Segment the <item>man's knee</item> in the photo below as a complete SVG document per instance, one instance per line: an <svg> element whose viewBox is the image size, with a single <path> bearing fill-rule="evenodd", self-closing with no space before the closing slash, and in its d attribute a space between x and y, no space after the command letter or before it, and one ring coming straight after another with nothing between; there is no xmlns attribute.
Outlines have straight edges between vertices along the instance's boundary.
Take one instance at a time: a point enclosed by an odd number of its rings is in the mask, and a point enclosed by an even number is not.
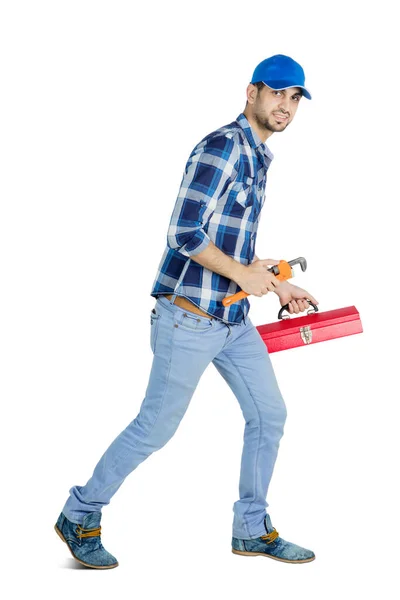
<svg viewBox="0 0 400 600"><path fill-rule="evenodd" d="M287 414L287 409L286 405L282 396L280 396L279 407L279 411L281 420L283 424L286 422Z"/></svg>
<svg viewBox="0 0 400 600"><path fill-rule="evenodd" d="M166 445L169 440L174 436L184 415L184 414L178 412L174 414L166 415L160 414L149 436L149 441L153 448L153 451L157 451Z"/></svg>
<svg viewBox="0 0 400 600"><path fill-rule="evenodd" d="M261 414L262 428L267 431L271 428L282 430L286 421L287 415L287 410L286 405L282 396L278 395L271 400L267 404L265 410L261 410Z"/></svg>

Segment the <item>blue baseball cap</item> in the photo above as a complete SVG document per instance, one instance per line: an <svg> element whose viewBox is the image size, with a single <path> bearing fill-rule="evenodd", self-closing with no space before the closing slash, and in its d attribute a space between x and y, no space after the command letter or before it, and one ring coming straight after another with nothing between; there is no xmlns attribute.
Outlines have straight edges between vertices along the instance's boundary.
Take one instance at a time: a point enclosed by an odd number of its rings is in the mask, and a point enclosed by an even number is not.
<svg viewBox="0 0 400 600"><path fill-rule="evenodd" d="M303 89L303 94L307 99L311 99L311 94L305 87L305 76L304 71L300 64L295 61L291 58L282 54L278 54L268 58L259 63L255 69L250 83L262 82L269 87L276 90L286 89L292 87L299 87Z"/></svg>

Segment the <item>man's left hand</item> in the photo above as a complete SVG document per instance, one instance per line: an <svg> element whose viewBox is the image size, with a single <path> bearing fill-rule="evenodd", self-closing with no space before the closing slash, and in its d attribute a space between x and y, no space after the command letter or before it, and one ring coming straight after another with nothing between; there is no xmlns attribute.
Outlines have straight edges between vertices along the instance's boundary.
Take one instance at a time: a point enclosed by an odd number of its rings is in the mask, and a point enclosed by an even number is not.
<svg viewBox="0 0 400 600"><path fill-rule="evenodd" d="M281 306L289 304L288 310L289 314L302 312L309 308L310 304L306 299L307 298L317 305L320 303L308 292L304 289L292 284L287 281L282 281L275 292L279 298Z"/></svg>

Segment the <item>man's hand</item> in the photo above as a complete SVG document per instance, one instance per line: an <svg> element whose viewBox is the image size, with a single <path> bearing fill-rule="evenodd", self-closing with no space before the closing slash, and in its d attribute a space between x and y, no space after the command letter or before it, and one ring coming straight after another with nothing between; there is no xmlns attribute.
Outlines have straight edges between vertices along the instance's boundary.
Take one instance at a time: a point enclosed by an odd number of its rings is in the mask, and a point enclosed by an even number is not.
<svg viewBox="0 0 400 600"><path fill-rule="evenodd" d="M269 290L277 293L277 290L280 286L281 282L277 279L273 273L266 270L270 266L279 264L280 260L270 259L265 259L263 260L254 260L251 264L244 266L239 277L235 280L244 292L260 297L268 293Z"/></svg>
<svg viewBox="0 0 400 600"><path fill-rule="evenodd" d="M306 298L310 299L314 304L318 305L319 303L311 294L304 289L292 284L287 281L282 281L276 292L279 298L281 306L289 303L289 307L288 309L289 313L298 313L308 309L310 305L307 301Z"/></svg>

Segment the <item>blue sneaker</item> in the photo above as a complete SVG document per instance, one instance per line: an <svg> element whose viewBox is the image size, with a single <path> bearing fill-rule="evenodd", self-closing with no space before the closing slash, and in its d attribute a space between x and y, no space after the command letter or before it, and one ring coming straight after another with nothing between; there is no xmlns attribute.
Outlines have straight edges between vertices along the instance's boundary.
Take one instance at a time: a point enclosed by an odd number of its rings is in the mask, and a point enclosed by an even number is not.
<svg viewBox="0 0 400 600"><path fill-rule="evenodd" d="M69 521L62 511L54 527L56 532L67 545L73 557L79 562L85 566L99 569L113 568L119 565L116 558L103 548L100 537L101 533L100 521L102 516L101 512L90 512L84 517L81 525Z"/></svg>
<svg viewBox="0 0 400 600"><path fill-rule="evenodd" d="M292 543L286 541L278 536L280 535L272 525L270 517L267 513L264 521L264 525L266 530L266 534L254 539L240 539L232 536L232 552L236 554L247 556L265 556L280 561L292 563L301 563L310 562L315 559L315 555L312 551Z"/></svg>

